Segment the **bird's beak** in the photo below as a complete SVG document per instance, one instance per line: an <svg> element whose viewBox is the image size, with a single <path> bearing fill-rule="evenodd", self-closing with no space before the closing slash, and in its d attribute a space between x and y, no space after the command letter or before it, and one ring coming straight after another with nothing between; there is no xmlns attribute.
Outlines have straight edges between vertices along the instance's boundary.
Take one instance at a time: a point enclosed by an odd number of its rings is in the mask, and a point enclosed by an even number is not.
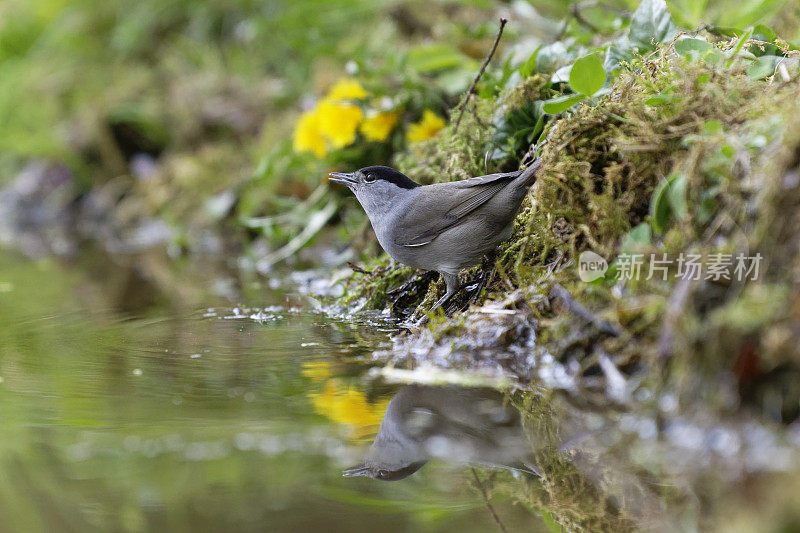
<svg viewBox="0 0 800 533"><path fill-rule="evenodd" d="M343 477L347 477L366 476L368 475L369 468L363 464L360 464L343 470Z"/></svg>
<svg viewBox="0 0 800 533"><path fill-rule="evenodd" d="M341 183L347 185L348 187L357 183L353 173L348 174L346 173L332 172L328 175L330 175L329 180L336 183Z"/></svg>

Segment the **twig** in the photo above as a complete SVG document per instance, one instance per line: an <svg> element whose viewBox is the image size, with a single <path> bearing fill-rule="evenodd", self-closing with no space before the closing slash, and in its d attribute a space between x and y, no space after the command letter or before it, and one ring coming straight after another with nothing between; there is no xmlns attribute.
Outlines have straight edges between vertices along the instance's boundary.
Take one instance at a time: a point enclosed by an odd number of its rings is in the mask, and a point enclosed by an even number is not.
<svg viewBox="0 0 800 533"><path fill-rule="evenodd" d="M373 273L360 267L352 262L347 262L347 266L352 270L359 273L363 274L370 275Z"/></svg>
<svg viewBox="0 0 800 533"><path fill-rule="evenodd" d="M500 27L493 45L489 53L481 67L478 74L473 81L467 92L465 99L461 106L460 112L454 128L454 133L457 131L463 116L476 85L482 76L493 56L495 52L503 32L505 26L508 20L502 17L500 20Z"/></svg>
<svg viewBox="0 0 800 533"><path fill-rule="evenodd" d="M627 11L603 2L593 1L589 1L574 5L570 10L569 15L564 18L562 27L556 37L556 40L561 40L566 32L568 28L570 20L570 16L574 18L581 24L593 32L597 33L601 30L585 18L582 13L583 10L599 7L615 12L619 15L626 18L630 18L631 14Z"/></svg>
<svg viewBox="0 0 800 533"><path fill-rule="evenodd" d="M482 483L479 478L477 473L474 467L471 470L475 479L476 484L483 498L488 509L494 520L503 533L507 533L506 529L490 502L488 496Z"/></svg>
<svg viewBox="0 0 800 533"><path fill-rule="evenodd" d="M587 323L594 325L601 332L614 336L620 336L622 333L619 328L609 322L598 317L588 309L574 299L570 293L564 287L557 283L550 287L549 296L552 298L558 299L571 314Z"/></svg>
<svg viewBox="0 0 800 533"><path fill-rule="evenodd" d="M386 292L386 296L393 296L400 293L404 291L416 281L416 280L429 273L431 271L425 271L413 274L410 278L399 286L393 289Z"/></svg>
<svg viewBox="0 0 800 533"><path fill-rule="evenodd" d="M347 265L352 271L371 276L382 274L387 271L386 267L381 268L377 268L373 270L366 270L351 262L347 262Z"/></svg>
<svg viewBox="0 0 800 533"><path fill-rule="evenodd" d="M581 24L591 31L599 34L599 28L584 18L581 12L582 7L578 4L572 6L571 11L572 16Z"/></svg>

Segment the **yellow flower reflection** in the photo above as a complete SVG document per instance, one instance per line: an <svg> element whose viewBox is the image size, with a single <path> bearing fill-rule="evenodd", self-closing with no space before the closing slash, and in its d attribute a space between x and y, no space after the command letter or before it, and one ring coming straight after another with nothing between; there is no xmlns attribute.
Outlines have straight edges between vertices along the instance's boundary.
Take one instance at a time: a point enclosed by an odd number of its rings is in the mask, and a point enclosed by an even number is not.
<svg viewBox="0 0 800 533"><path fill-rule="evenodd" d="M410 124L406 136L409 142L417 142L426 140L432 137L445 126L445 122L443 118L437 115L431 111L426 109L423 113L422 119L419 122Z"/></svg>
<svg viewBox="0 0 800 533"><path fill-rule="evenodd" d="M354 440L365 440L371 438L377 431L389 400L372 404L368 402L364 393L356 388L344 385L339 379L331 378L332 372L330 363L326 361L304 362L302 373L316 382L324 382L323 392L317 393L309 393L308 396L315 411L320 414L337 423L349 426L352 430Z"/></svg>
<svg viewBox="0 0 800 533"><path fill-rule="evenodd" d="M365 139L372 141L382 141L386 139L397 123L399 118L399 113L394 111L388 112L379 112L368 116L361 125L360 130Z"/></svg>
<svg viewBox="0 0 800 533"><path fill-rule="evenodd" d="M318 157L323 157L326 153L326 145L325 140L320 130L320 119L315 109L302 114L295 129L293 137L293 149L297 152L309 151L313 153Z"/></svg>
<svg viewBox="0 0 800 533"><path fill-rule="evenodd" d="M332 377L331 363L327 361L309 361L303 363L301 373L315 382L322 382Z"/></svg>

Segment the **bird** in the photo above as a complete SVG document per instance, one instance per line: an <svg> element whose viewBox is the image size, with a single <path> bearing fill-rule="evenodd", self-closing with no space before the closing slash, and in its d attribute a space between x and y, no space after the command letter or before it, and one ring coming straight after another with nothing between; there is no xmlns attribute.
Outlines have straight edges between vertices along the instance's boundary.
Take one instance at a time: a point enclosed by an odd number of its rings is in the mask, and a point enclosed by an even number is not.
<svg viewBox="0 0 800 533"><path fill-rule="evenodd" d="M368 166L351 173L331 172L329 181L346 185L354 194L368 216L379 243L392 259L409 266L424 270L433 270L440 273L445 282L446 292L429 310L433 312L449 300L460 288L458 275L462 270L478 264L484 255L490 252L511 235L515 217L541 165L541 159L536 159L529 167L517 171L491 174L461 180L424 185L420 185L398 170L385 166Z"/></svg>
<svg viewBox="0 0 800 533"><path fill-rule="evenodd" d="M408 477L434 458L456 463L506 469L541 476L533 455L533 449L523 430L519 411L504 401L504 395L493 389L462 387L453 385L431 386L414 384L403 387L389 402L375 438L361 463L343 471L343 477L364 476L383 481L395 481Z"/></svg>

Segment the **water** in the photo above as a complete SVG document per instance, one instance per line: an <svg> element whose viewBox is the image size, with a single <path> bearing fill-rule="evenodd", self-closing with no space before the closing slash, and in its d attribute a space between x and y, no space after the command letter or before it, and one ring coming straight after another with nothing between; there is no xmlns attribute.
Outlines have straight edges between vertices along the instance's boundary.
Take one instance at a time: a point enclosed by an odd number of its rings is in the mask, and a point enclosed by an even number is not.
<svg viewBox="0 0 800 533"><path fill-rule="evenodd" d="M70 260L31 260L0 251L0 532L65 531L501 531L550 531L561 531L555 517L569 530L754 530L767 502L775 502L776 530L796 531L794 509L800 458L800 425L781 426L746 411L720 416L703 403L681 405L673 391L657 391L601 367L602 373L617 377L574 391L553 376L571 376L562 362L543 357L531 363L538 376L526 390L506 397L485 386L503 382L480 373L481 365L503 357L480 339L495 336L502 321L463 322L468 335L458 349L478 370L433 369L426 361L451 355L448 339L405 347L421 359L417 370L379 368L396 325L379 315L338 316L310 294L331 289L323 278L297 272L270 278L240 278L222 264L206 261L174 262L158 254L112 258L88 251ZM389 384L374 377L416 379L415 384ZM446 376L448 381L472 387L428 386Z"/></svg>
<svg viewBox="0 0 800 533"><path fill-rule="evenodd" d="M385 483L364 477L342 477L343 469L359 464L365 457L390 399L399 388L364 378L374 349L385 346L392 324L367 320L338 320L314 310L314 301L275 281L238 280L210 265L168 267L158 256L110 260L101 256L80 257L69 265L53 260L31 261L6 253L0 254L0 456L0 531L433 531L485 531L498 528L468 467L434 460L401 482ZM490 503L509 531L542 529L544 523L505 494L494 494ZM456 442L437 436L439 445Z"/></svg>

